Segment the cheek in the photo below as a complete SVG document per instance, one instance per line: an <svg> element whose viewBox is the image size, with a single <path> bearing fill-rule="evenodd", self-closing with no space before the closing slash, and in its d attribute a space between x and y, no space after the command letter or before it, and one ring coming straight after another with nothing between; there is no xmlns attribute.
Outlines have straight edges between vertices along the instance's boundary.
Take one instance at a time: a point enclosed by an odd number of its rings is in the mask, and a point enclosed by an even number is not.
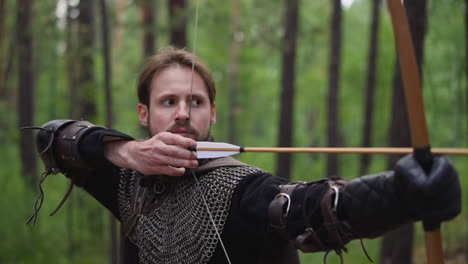
<svg viewBox="0 0 468 264"><path fill-rule="evenodd" d="M159 130L163 130L165 129L172 124L174 113L169 109L168 109L155 108L151 109L149 121L150 121L150 125L154 130L154 128L158 128Z"/></svg>

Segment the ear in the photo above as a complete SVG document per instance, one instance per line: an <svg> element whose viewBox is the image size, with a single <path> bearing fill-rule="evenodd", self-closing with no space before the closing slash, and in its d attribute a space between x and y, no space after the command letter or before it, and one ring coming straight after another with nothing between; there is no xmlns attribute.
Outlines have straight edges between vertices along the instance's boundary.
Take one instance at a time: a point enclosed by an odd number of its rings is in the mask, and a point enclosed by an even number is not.
<svg viewBox="0 0 468 264"><path fill-rule="evenodd" d="M140 124L146 127L148 127L148 118L149 114L148 107L145 105L140 103L138 104L138 108L139 120Z"/></svg>
<svg viewBox="0 0 468 264"><path fill-rule="evenodd" d="M212 125L216 123L216 105L214 102L211 106L211 118L210 122L211 120L210 124Z"/></svg>

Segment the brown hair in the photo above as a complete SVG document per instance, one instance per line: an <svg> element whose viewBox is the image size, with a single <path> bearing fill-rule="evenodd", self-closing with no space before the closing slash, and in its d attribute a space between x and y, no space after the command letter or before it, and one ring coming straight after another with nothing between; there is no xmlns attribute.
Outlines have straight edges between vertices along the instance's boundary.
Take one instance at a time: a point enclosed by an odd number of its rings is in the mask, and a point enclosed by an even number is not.
<svg viewBox="0 0 468 264"><path fill-rule="evenodd" d="M195 73L198 73L203 80L208 90L208 94L211 105L214 103L216 94L216 87L210 71L203 63L201 60L192 53L182 49L178 49L170 46L161 51L161 52L148 58L139 76L137 88L137 94L140 103L149 106L149 101L151 89L151 82L156 73L173 65L178 65L192 68L193 63Z"/></svg>

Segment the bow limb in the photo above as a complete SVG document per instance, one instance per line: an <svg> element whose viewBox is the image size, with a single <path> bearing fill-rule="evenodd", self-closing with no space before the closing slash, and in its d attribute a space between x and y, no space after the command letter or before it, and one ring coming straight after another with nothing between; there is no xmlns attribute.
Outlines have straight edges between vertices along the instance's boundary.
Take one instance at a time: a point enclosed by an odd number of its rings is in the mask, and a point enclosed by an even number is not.
<svg viewBox="0 0 468 264"><path fill-rule="evenodd" d="M429 137L424 110L422 91L420 83L420 78L413 46L409 25L404 6L400 0L387 0L387 5L390 11L396 43L406 102L412 143L414 150L414 155L426 172L430 171L432 160L432 156L429 145ZM426 246L426 255L428 264L444 264L440 227L440 223L430 223L424 222Z"/></svg>

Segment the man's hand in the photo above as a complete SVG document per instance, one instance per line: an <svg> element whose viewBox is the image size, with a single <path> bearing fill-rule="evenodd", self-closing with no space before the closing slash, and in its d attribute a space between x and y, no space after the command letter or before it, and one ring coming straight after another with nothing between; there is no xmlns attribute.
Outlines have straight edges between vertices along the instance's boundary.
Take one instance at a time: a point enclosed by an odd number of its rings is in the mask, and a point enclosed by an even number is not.
<svg viewBox="0 0 468 264"><path fill-rule="evenodd" d="M195 168L199 165L196 157L196 153L188 150L189 147L196 147L196 142L192 139L167 132L161 132L149 139L145 140L139 140L107 143L105 149L105 155L108 160L118 167L130 168L146 175L151 175L160 174L174 176L180 176L184 174L186 168Z"/></svg>
<svg viewBox="0 0 468 264"><path fill-rule="evenodd" d="M457 173L448 159L444 156L435 156L430 173L427 175L411 154L399 160L395 169L395 174L397 187L401 192L402 198L410 216L416 220L428 221L434 223L439 223L453 218L459 214L461 210L461 189Z"/></svg>

